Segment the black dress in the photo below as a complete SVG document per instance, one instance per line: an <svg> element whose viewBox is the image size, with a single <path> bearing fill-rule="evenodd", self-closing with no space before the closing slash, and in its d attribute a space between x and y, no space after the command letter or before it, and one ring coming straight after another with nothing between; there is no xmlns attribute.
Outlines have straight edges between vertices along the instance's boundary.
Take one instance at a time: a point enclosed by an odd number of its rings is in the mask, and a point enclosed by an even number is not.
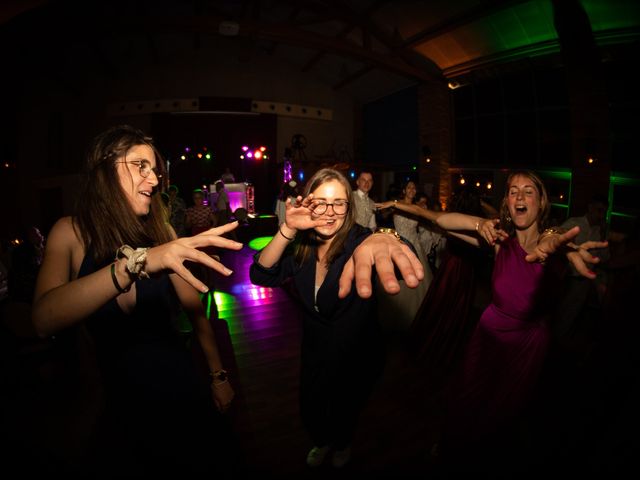
<svg viewBox="0 0 640 480"><path fill-rule="evenodd" d="M332 446L336 449L342 449L349 445L355 432L358 418L384 366L384 345L378 321L375 298L363 299L358 296L354 286L350 294L344 299L338 299L338 281L345 264L357 246L372 232L355 224L349 235L344 250L329 267L325 279L314 300L316 263L315 254L301 266L297 266L292 252L285 254L279 263L270 268L264 268L257 262L258 254L250 269L250 277L253 284L272 287L281 286L290 279L298 297L303 314L303 330L301 350L300 406L303 423L316 446Z"/></svg>
<svg viewBox="0 0 640 480"><path fill-rule="evenodd" d="M90 461L98 472L107 475L166 473L214 473L228 479L233 468L235 449L232 433L225 418L217 412L213 403L207 377L198 369L190 350L175 326L174 321L180 307L176 293L167 273L149 279L136 281L136 306L130 315L121 310L115 299L108 302L89 318L86 323L95 345L96 358L104 389L105 407L99 422L95 447ZM94 264L91 255L86 255L80 268L79 277L90 274L102 266Z"/></svg>

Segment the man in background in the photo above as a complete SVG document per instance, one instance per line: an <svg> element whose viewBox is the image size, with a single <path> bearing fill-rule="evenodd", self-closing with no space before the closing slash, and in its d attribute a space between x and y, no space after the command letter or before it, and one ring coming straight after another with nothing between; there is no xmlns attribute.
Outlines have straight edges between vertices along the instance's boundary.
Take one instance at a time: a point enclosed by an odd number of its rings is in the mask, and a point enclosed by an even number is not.
<svg viewBox="0 0 640 480"><path fill-rule="evenodd" d="M373 177L371 172L365 171L361 171L356 181L357 188L354 192L354 202L355 222L374 231L376 228L376 223L375 212L376 210L374 201L369 197L369 193L373 185Z"/></svg>

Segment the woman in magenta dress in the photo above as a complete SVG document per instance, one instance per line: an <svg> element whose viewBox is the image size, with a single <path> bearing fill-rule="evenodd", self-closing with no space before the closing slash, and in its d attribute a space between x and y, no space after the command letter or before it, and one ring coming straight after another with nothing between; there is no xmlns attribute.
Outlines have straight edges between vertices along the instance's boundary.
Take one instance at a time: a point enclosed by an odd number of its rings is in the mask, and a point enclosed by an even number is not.
<svg viewBox="0 0 640 480"><path fill-rule="evenodd" d="M549 343L548 320L555 304L553 299L559 288L565 265L564 254L581 274L592 280L595 276L585 264L598 261L587 250L607 245L602 242L586 242L578 247L570 241L580 232L577 227L563 233L557 229L543 229L549 209L549 201L543 183L534 172L519 171L509 174L500 211L500 219L488 219L457 213L448 213L437 217L437 223L444 229L472 232L458 236L475 245L485 241L495 248L495 262L492 277L492 302L484 311L467 346L461 364L448 387L445 422L442 438L443 453L454 456L457 469L479 468L478 459L487 460L495 467L491 454L495 452L497 461L507 457L505 450L495 447L507 445L510 440L505 436L529 402L548 350Z"/></svg>

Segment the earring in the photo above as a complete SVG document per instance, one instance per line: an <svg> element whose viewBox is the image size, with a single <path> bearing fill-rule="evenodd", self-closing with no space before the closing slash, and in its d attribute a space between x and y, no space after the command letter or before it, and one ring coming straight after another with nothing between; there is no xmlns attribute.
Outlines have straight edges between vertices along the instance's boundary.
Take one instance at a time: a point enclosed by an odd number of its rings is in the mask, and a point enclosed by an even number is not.
<svg viewBox="0 0 640 480"><path fill-rule="evenodd" d="M511 223L512 220L510 216L507 216L506 219L507 222L510 223Z"/></svg>

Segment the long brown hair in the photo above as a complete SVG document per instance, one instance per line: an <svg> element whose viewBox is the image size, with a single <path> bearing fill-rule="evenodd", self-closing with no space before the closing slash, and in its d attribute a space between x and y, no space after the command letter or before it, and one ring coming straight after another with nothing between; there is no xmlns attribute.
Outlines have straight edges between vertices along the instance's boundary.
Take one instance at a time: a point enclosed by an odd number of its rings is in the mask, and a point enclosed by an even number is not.
<svg viewBox="0 0 640 480"><path fill-rule="evenodd" d="M315 190L321 185L332 180L336 180L344 187L349 205L347 212L344 218L344 223L338 231L329 248L325 257L326 264L330 265L339 254L343 252L344 248L344 244L349 234L355 223L355 215L353 209L353 193L349 182L343 174L337 170L330 168L323 168L315 173L306 184L303 195L305 197ZM313 249L318 243L318 237L314 229L308 229L303 232L297 245L296 254L296 261L300 266L311 256Z"/></svg>
<svg viewBox="0 0 640 480"><path fill-rule="evenodd" d="M546 228L546 224L550 209L550 205L548 195L542 179L535 172L527 170L517 170L511 172L506 179L504 195L501 203L500 212L500 227L506 231L510 236L515 232L515 228L510 216L507 201L510 185L513 178L519 175L530 178L540 197L540 207L537 220L538 232L542 232Z"/></svg>
<svg viewBox="0 0 640 480"><path fill-rule="evenodd" d="M86 178L82 181L74 218L74 227L81 237L87 250L91 248L95 262L103 262L114 257L116 250L125 243L135 248L153 246L172 240L171 230L166 222L166 211L158 191L161 187L161 182L154 189L150 209L147 215L140 217L134 212L121 187L116 166L116 160L125 157L131 148L140 145L147 145L154 151L159 176L164 173L164 162L152 139L139 130L127 125L113 126L95 137L87 154L84 174Z"/></svg>

